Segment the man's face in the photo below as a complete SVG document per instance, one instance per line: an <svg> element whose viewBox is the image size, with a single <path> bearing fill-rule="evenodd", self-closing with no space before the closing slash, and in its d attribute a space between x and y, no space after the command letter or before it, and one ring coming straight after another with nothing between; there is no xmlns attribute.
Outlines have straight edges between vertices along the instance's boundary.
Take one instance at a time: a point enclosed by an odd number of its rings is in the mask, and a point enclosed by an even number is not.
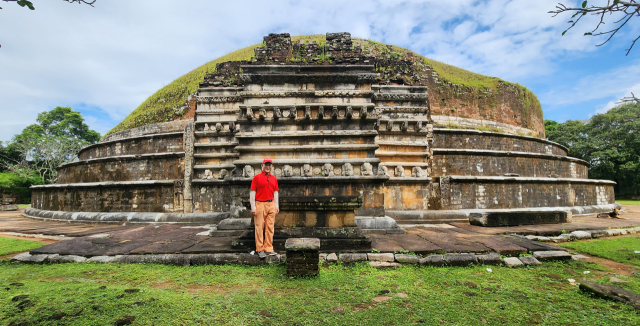
<svg viewBox="0 0 640 326"><path fill-rule="evenodd" d="M273 166L272 163L271 163L268 162L261 165L262 169L262 171L266 172L266 173L270 174Z"/></svg>

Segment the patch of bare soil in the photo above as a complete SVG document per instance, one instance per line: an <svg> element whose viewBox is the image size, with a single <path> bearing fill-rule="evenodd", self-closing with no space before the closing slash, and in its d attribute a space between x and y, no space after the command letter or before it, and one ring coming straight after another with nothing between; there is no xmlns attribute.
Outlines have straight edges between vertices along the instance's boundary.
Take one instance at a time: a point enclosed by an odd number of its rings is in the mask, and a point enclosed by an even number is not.
<svg viewBox="0 0 640 326"><path fill-rule="evenodd" d="M33 241L48 245L59 241L59 240L45 238L41 238L25 236L20 236L5 234L0 234L0 237L7 238L17 239Z"/></svg>
<svg viewBox="0 0 640 326"><path fill-rule="evenodd" d="M628 276L632 276L633 271L636 271L636 267L632 265L625 264L609 260L597 257L589 256L591 258L591 262L599 264L605 266L613 272L618 274Z"/></svg>
<svg viewBox="0 0 640 326"><path fill-rule="evenodd" d="M26 252L19 252L6 255L4 255L0 256L0 260L8 258L11 258L15 256L16 255L28 252L29 251L24 251Z"/></svg>

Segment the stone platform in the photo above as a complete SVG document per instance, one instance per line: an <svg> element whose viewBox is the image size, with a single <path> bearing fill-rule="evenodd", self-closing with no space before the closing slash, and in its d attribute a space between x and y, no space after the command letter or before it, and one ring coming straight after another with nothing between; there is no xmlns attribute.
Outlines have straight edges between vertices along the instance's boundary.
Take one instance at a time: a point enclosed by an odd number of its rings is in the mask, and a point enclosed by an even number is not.
<svg viewBox="0 0 640 326"><path fill-rule="evenodd" d="M233 249L232 242L238 237L210 237L206 235L212 227L174 224L152 225L109 225L53 222L29 219L20 215L19 212L0 212L0 236L4 233L55 235L71 238L33 250L31 254L48 254L75 255L87 257L125 255L196 254L225 253L242 253L248 250ZM564 250L551 244L529 240L521 235L556 235L577 230L602 230L610 228L625 228L640 225L640 206L626 206L623 215L628 220L606 219L599 219L592 215L574 217L573 223L499 228L491 228L475 226L465 223L456 223L436 225L404 225L406 234L368 234L372 247L383 253L407 251L423 255L437 253L474 253L478 254L495 252L507 256L515 256L536 251Z"/></svg>

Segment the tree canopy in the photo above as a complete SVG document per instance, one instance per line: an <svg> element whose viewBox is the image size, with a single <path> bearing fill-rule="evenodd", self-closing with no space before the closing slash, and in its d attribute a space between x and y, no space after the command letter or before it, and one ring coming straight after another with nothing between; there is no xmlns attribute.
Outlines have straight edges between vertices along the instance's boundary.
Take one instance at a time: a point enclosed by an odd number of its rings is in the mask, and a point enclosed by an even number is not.
<svg viewBox="0 0 640 326"><path fill-rule="evenodd" d="M570 120L564 123L559 123L554 127L553 122L545 122L548 139L559 143L569 148L569 155L588 161L591 165L589 169L589 177L595 179L607 179L617 182L615 189L617 195L622 196L636 197L640 195L640 103L627 103L612 109L606 113L594 115L589 121Z"/></svg>
<svg viewBox="0 0 640 326"><path fill-rule="evenodd" d="M57 178L57 167L61 164L76 159L78 153L83 147L97 142L100 138L100 134L87 126L80 114L68 107L57 107L49 111L38 114L37 123L30 125L23 129L22 133L15 135L11 141L6 143L6 147L0 148L0 161L4 169L17 174L26 180L35 174L40 176L42 182L55 182Z"/></svg>

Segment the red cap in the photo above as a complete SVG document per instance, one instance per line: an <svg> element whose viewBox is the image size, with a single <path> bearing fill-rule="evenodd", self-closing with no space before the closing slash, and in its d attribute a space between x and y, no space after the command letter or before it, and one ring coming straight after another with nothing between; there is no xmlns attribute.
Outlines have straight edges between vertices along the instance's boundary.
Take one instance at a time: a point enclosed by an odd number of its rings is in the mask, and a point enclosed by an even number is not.
<svg viewBox="0 0 640 326"><path fill-rule="evenodd" d="M264 157L262 164L269 163L273 164L272 160L270 158L266 157L265 159Z"/></svg>

